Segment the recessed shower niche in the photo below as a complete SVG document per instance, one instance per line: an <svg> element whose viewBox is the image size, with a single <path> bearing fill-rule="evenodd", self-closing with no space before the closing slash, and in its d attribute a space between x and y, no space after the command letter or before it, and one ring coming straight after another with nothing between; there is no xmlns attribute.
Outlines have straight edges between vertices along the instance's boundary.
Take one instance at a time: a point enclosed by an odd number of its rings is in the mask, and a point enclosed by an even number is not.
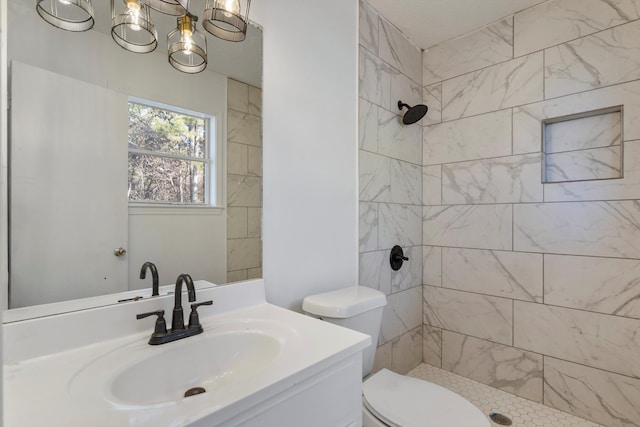
<svg viewBox="0 0 640 427"><path fill-rule="evenodd" d="M542 158L542 183L552 183L613 179L623 178L623 106L618 106L559 117L547 119L542 122Z"/></svg>

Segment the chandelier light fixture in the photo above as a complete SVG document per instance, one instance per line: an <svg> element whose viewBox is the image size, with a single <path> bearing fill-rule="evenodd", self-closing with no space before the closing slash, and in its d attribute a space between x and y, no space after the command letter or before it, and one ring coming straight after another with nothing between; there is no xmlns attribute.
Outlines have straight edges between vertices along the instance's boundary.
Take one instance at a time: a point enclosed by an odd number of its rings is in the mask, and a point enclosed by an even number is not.
<svg viewBox="0 0 640 427"><path fill-rule="evenodd" d="M61 29L74 32L81 32L89 30L94 27L94 11L91 0L36 0L36 9L41 18L50 24Z"/></svg>
<svg viewBox="0 0 640 427"><path fill-rule="evenodd" d="M158 34L151 16L152 11L177 17L177 26L167 35L168 49L168 62L177 70L190 74L202 72L207 67L207 40L205 34L196 29L197 16L189 12L189 0L110 0L111 12L111 35L115 43L127 51L143 54L155 51L158 44ZM211 34L223 40L237 42L245 40L249 19L249 11L251 0L206 0L203 15L203 27ZM88 31L94 27L95 20L92 0L36 0L36 10L42 19L60 29L76 32Z"/></svg>
<svg viewBox="0 0 640 427"><path fill-rule="evenodd" d="M178 70L187 73L197 73L202 71L206 68L207 62L207 48L206 37L196 29L197 16L189 14L177 18L177 26L167 37L169 63Z"/></svg>
<svg viewBox="0 0 640 427"><path fill-rule="evenodd" d="M251 0L206 0L203 18L203 27L211 34L224 40L237 42L242 41L246 38L246 34L248 21L248 16Z"/></svg>
<svg viewBox="0 0 640 427"><path fill-rule="evenodd" d="M156 49L158 42L157 32L153 23L151 20L149 6L141 3L137 0L124 0L125 4L125 9L123 13L116 15L116 9L114 5L114 0L111 0L112 25L111 32L112 38L118 45L127 50L136 53L148 53L152 52Z"/></svg>
<svg viewBox="0 0 640 427"><path fill-rule="evenodd" d="M181 16L187 14L189 0L140 0L144 3L153 9L164 14L176 16Z"/></svg>

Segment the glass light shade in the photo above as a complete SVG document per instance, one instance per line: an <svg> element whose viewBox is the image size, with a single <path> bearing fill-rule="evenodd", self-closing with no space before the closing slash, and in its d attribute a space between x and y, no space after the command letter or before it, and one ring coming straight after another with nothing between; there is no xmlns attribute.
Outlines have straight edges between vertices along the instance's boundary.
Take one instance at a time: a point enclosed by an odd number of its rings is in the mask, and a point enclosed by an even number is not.
<svg viewBox="0 0 640 427"><path fill-rule="evenodd" d="M196 26L197 16L188 14L177 18L177 28L168 34L168 58L171 65L176 69L183 72L191 74L201 72L206 68L207 62L207 48L206 37L201 33L196 30Z"/></svg>
<svg viewBox="0 0 640 427"><path fill-rule="evenodd" d="M150 8L162 13L169 15L182 16L188 13L189 0L140 0L140 2L149 6Z"/></svg>
<svg viewBox="0 0 640 427"><path fill-rule="evenodd" d="M246 38L248 19L251 0L206 0L203 16L203 27L211 34L224 40L237 42L242 41Z"/></svg>
<svg viewBox="0 0 640 427"><path fill-rule="evenodd" d="M36 0L36 9L41 18L50 24L61 29L74 32L80 32L90 30L94 25L94 12L91 0Z"/></svg>
<svg viewBox="0 0 640 427"><path fill-rule="evenodd" d="M126 8L122 14L116 15L116 11L114 5L114 0L111 0L112 23L111 34L113 39L118 45L127 50L136 53L148 53L152 52L156 49L158 42L157 32L153 23L151 20L149 6L143 4L138 0L123 0Z"/></svg>

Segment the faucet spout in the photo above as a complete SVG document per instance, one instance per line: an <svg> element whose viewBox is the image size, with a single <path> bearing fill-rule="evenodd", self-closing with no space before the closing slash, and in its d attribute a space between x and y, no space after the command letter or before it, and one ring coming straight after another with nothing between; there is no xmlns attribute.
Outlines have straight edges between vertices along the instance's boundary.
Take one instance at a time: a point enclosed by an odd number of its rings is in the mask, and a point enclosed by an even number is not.
<svg viewBox="0 0 640 427"><path fill-rule="evenodd" d="M187 285L188 297L189 302L194 302L196 299L196 293L193 281L189 274L180 274L176 281L174 293L174 305L172 323L172 330L185 329L182 305L182 287L183 283Z"/></svg>
<svg viewBox="0 0 640 427"><path fill-rule="evenodd" d="M140 279L145 279L146 275L147 269L151 271L152 277L152 296L159 296L159 280L157 267L154 263L147 261L142 266L140 272Z"/></svg>

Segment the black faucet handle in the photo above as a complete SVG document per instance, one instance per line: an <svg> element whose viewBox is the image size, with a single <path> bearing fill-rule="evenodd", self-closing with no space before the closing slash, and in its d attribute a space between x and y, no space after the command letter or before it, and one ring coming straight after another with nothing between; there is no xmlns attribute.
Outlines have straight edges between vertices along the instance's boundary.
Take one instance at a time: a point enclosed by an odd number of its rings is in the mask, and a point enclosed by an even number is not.
<svg viewBox="0 0 640 427"><path fill-rule="evenodd" d="M165 310L159 310L145 313L137 314L136 317L139 320L147 317L154 316L154 315L158 317L155 324L154 335L159 334L167 334L166 322L164 318Z"/></svg>
<svg viewBox="0 0 640 427"><path fill-rule="evenodd" d="M198 303L191 304L191 308L194 309L196 309L201 306L208 305L213 305L213 301L211 300L207 301Z"/></svg>
<svg viewBox="0 0 640 427"><path fill-rule="evenodd" d="M212 305L214 301L210 300L208 301L191 304L191 310L192 308L189 318L189 323L188 327L191 328L201 328L198 312L197 311L198 307L206 305Z"/></svg>

